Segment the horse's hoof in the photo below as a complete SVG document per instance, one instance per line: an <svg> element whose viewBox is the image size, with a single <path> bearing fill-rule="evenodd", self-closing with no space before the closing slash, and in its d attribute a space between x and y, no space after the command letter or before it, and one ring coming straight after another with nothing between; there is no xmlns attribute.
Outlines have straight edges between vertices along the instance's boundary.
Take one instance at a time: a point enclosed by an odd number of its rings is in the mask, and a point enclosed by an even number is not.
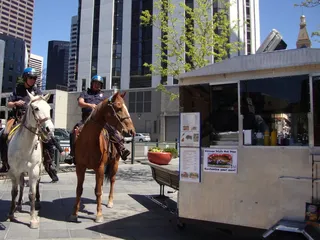
<svg viewBox="0 0 320 240"><path fill-rule="evenodd" d="M72 222L78 222L78 216L76 215L72 215L69 217L69 221Z"/></svg>
<svg viewBox="0 0 320 240"><path fill-rule="evenodd" d="M108 202L107 207L109 208L113 208L113 202Z"/></svg>
<svg viewBox="0 0 320 240"><path fill-rule="evenodd" d="M35 229L39 228L39 221L37 220L31 220L30 223L30 227L31 229Z"/></svg>
<svg viewBox="0 0 320 240"><path fill-rule="evenodd" d="M41 205L40 202L35 202L35 210L37 210L37 211L41 209Z"/></svg>
<svg viewBox="0 0 320 240"><path fill-rule="evenodd" d="M101 223L105 220L104 219L103 215L99 215L101 216L97 216L95 220L96 223Z"/></svg>
<svg viewBox="0 0 320 240"><path fill-rule="evenodd" d="M17 205L16 207L16 211L21 212L22 210L22 205Z"/></svg>

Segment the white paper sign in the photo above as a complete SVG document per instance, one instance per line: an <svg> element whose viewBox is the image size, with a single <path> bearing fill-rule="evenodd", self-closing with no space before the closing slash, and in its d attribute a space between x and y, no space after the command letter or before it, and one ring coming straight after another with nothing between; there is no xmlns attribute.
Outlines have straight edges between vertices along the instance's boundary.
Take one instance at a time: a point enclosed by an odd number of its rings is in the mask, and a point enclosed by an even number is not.
<svg viewBox="0 0 320 240"><path fill-rule="evenodd" d="M182 147L181 149L180 147L180 154L179 158L180 164L180 181L191 182L200 182L200 149L198 148L186 148Z"/></svg>
<svg viewBox="0 0 320 240"><path fill-rule="evenodd" d="M198 112L194 113L181 113L180 116L180 146L191 147L200 147L200 114L201 113Z"/></svg>
<svg viewBox="0 0 320 240"><path fill-rule="evenodd" d="M218 149L206 148L208 149L204 149L203 160L204 171L209 172L233 173L237 173L237 149Z"/></svg>

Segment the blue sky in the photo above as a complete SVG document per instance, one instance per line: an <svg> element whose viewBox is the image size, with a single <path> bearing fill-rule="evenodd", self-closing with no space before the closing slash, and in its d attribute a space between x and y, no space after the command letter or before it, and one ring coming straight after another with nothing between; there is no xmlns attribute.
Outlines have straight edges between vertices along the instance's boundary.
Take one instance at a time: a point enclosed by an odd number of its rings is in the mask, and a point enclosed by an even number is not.
<svg viewBox="0 0 320 240"><path fill-rule="evenodd" d="M70 33L71 17L77 14L78 0L35 0L35 7L33 29L32 49L31 52L44 57L44 66L46 69L47 55L48 41L53 40L64 40L69 41ZM284 40L288 45L287 49L291 49L295 48L299 28L300 16L302 14L306 15L307 27L310 36L312 31L320 28L320 20L319 15L320 11L320 7L305 9L307 8L293 7L294 3L299 3L300 0L260 0L260 41L263 41L273 28L277 29L282 35ZM312 40L312 47L316 48L320 48L320 43Z"/></svg>

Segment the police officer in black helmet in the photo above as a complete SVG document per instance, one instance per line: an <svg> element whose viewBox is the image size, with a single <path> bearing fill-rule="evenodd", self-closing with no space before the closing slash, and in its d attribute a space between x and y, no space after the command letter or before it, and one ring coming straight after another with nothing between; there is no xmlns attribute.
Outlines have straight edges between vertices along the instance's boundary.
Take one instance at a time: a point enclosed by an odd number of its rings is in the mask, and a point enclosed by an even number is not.
<svg viewBox="0 0 320 240"><path fill-rule="evenodd" d="M22 117L26 113L27 106L30 100L27 91L33 95L42 95L41 90L35 86L37 74L35 69L30 67L25 69L22 76L23 80L23 84L18 84L14 90L9 97L7 107L9 108L13 108L13 119L7 121L14 124L7 124L5 131L2 134L0 138L1 142L1 149L2 167L0 170L0 172L7 172L9 169L7 154L8 147L6 142L7 140L8 134L11 130L13 125L19 123ZM44 157L44 165L45 169L51 178L53 182L57 182L59 180L55 169L53 168L52 163L54 156L54 151L52 139L46 143L43 143Z"/></svg>
<svg viewBox="0 0 320 240"><path fill-rule="evenodd" d="M64 161L69 164L76 163L76 161L74 158L74 147L75 133L75 129L79 127L84 123L91 113L94 108L101 102L107 98L108 98L101 90L103 83L103 78L98 75L94 75L91 80L91 87L81 93L78 99L78 104L82 109L82 118L81 122L77 123L74 128L70 135L70 145L71 149L70 154ZM125 148L123 138L116 130L116 129L107 124L106 123L105 127L108 132L110 137L116 142L115 146L119 154L123 160L126 160L129 155L130 155L130 151Z"/></svg>

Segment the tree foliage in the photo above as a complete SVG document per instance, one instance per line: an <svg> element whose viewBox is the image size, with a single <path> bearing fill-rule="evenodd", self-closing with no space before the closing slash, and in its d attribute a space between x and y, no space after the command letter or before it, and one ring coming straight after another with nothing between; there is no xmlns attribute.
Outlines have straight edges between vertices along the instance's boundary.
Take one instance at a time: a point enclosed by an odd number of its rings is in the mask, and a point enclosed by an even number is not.
<svg viewBox="0 0 320 240"><path fill-rule="evenodd" d="M21 77L17 77L16 84L17 85L24 84L23 78Z"/></svg>
<svg viewBox="0 0 320 240"><path fill-rule="evenodd" d="M320 0L305 0L298 4L295 4L295 6L311 8L318 7L320 6ZM312 37L316 37L318 38L320 37L320 29L317 31L312 32ZM320 42L320 40L318 39L316 39L316 41Z"/></svg>
<svg viewBox="0 0 320 240"><path fill-rule="evenodd" d="M175 78L182 73L203 67L210 63L213 57L216 63L220 61L242 48L242 42L229 42L232 32L237 29L238 23L230 24L229 15L230 4L224 0L219 0L219 10L212 15L213 4L218 0L194 0L196 7L191 7L186 4L185 1L181 1L177 7L172 0L159 0L154 3L158 13L152 15L148 10L142 11L140 18L142 26L153 26L161 31L162 35L158 38L162 44L154 45L158 51L155 64L149 63L144 63L144 66L150 69L151 74L163 77L171 76ZM161 83L157 89L169 94L170 93ZM171 100L179 96L170 96Z"/></svg>
<svg viewBox="0 0 320 240"><path fill-rule="evenodd" d="M300 3L298 4L294 4L297 6L306 7L315 7L320 5L320 0L305 0Z"/></svg>
<svg viewBox="0 0 320 240"><path fill-rule="evenodd" d="M17 77L16 81L16 85L24 84L24 80L23 80L22 76L18 76L20 77ZM42 75L42 79L43 77L43 76L45 73L44 69L42 72L38 72L37 75L39 79Z"/></svg>

